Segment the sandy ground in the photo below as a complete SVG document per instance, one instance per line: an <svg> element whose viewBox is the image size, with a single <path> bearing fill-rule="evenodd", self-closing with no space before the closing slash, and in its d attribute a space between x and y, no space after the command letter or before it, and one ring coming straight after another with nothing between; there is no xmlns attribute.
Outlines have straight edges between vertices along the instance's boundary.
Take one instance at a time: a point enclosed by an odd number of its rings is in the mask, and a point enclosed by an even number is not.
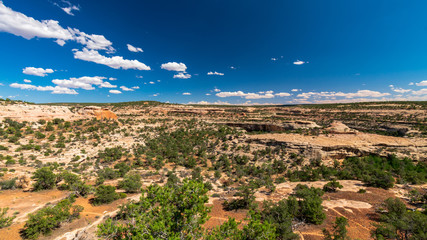
<svg viewBox="0 0 427 240"><path fill-rule="evenodd" d="M275 134L266 134L248 135L248 138L253 139L269 139L278 141L294 143L301 144L309 144L323 146L344 146L342 145L358 147L363 146L381 145L398 146L412 146L417 147L427 146L427 139L415 138L411 138L396 137L372 134L365 133L351 134L337 134L313 136L309 136L297 134L286 134L279 133Z"/></svg>
<svg viewBox="0 0 427 240"><path fill-rule="evenodd" d="M0 240L22 239L19 234L19 230L23 227L27 218L27 213L32 213L42 208L49 203L55 203L69 195L66 191L51 190L36 192L24 192L21 190L5 190L0 193L0 208L9 207L8 214L12 214L15 212L19 212L14 220L14 222L10 227L6 228L0 229Z"/></svg>

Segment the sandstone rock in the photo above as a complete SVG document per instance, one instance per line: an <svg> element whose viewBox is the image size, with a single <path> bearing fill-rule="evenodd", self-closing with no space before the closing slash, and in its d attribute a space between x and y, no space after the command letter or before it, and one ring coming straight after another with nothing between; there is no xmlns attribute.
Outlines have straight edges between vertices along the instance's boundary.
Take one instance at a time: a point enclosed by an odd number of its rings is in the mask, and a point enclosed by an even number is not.
<svg viewBox="0 0 427 240"><path fill-rule="evenodd" d="M314 122L310 121L286 121L284 122L283 123L283 127L288 130L306 129L320 128L320 126Z"/></svg>
<svg viewBox="0 0 427 240"><path fill-rule="evenodd" d="M88 106L78 110L78 113L83 116L90 117L95 117L99 120L106 119L117 119L117 115L108 109L95 106Z"/></svg>
<svg viewBox="0 0 427 240"><path fill-rule="evenodd" d="M334 121L331 125L330 127L326 128L327 131L331 133L340 134L355 134L359 131L350 128L341 122L337 121Z"/></svg>
<svg viewBox="0 0 427 240"><path fill-rule="evenodd" d="M32 179L28 176L24 175L20 175L22 176L19 176L16 182L16 186L17 188L21 188L25 191L27 191L31 190L32 184Z"/></svg>

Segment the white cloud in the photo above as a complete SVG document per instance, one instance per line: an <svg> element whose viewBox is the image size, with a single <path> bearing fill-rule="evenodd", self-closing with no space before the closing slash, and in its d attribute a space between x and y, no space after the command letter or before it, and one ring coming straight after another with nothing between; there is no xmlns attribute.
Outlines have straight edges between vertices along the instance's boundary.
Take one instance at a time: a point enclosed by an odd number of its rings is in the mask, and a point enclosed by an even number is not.
<svg viewBox="0 0 427 240"><path fill-rule="evenodd" d="M257 93L245 93L241 91L237 91L235 92L220 92L216 94L216 96L224 98L227 97L241 97L247 99L261 99L270 98L274 98L275 96L273 93L273 91L268 91L261 94Z"/></svg>
<svg viewBox="0 0 427 240"><path fill-rule="evenodd" d="M230 66L230 70L231 69L235 70L237 68L233 66Z"/></svg>
<svg viewBox="0 0 427 240"><path fill-rule="evenodd" d="M116 78L110 77L109 79L110 81L114 81L118 79Z"/></svg>
<svg viewBox="0 0 427 240"><path fill-rule="evenodd" d="M61 0L61 2L53 2L53 4L61 9L66 13L69 15L74 16L74 13L71 11L79 11L81 7L71 4L71 2L65 0Z"/></svg>
<svg viewBox="0 0 427 240"><path fill-rule="evenodd" d="M136 78L142 79L144 77L142 76L137 75Z"/></svg>
<svg viewBox="0 0 427 240"><path fill-rule="evenodd" d="M191 75L186 73L180 72L176 74L172 77L175 78L183 79L187 79L191 78Z"/></svg>
<svg viewBox="0 0 427 240"><path fill-rule="evenodd" d="M307 99L311 97L344 97L349 99L352 98L372 97L373 98L378 97L376 98L390 95L390 93L382 93L377 91L367 90L360 90L354 93L333 92L309 92L298 94L297 97L303 98Z"/></svg>
<svg viewBox="0 0 427 240"><path fill-rule="evenodd" d="M413 91L410 89L397 88L393 85L389 85L389 87L390 87L392 91L399 93L403 93L401 94Z"/></svg>
<svg viewBox="0 0 427 240"><path fill-rule="evenodd" d="M151 84L155 84L156 83L152 81L148 82Z"/></svg>
<svg viewBox="0 0 427 240"><path fill-rule="evenodd" d="M44 38L50 38L57 39L68 40L72 39L72 34L68 30L63 28L59 25L58 21L52 20L47 20L39 21L25 15L21 13L13 11L12 9L5 6L1 0L0 3L0 31L7 32L15 35L20 36L26 39L31 39L35 37Z"/></svg>
<svg viewBox="0 0 427 240"><path fill-rule="evenodd" d="M120 90L121 89L124 91L134 91L134 89L126 87L127 86L120 86Z"/></svg>
<svg viewBox="0 0 427 240"><path fill-rule="evenodd" d="M109 52L114 52L115 50L112 46L112 42L106 39L103 35L91 34L87 34L77 29L68 28L69 32L73 34L73 40L85 46L85 48L95 50L106 50Z"/></svg>
<svg viewBox="0 0 427 240"><path fill-rule="evenodd" d="M29 75L31 75L43 77L47 76L47 74L52 73L55 71L51 69L36 68L34 67L27 67L23 69L23 73Z"/></svg>
<svg viewBox="0 0 427 240"><path fill-rule="evenodd" d="M424 80L418 83L415 84L418 86L427 86L427 80Z"/></svg>
<svg viewBox="0 0 427 240"><path fill-rule="evenodd" d="M295 92L301 91L301 89L293 89L290 91Z"/></svg>
<svg viewBox="0 0 427 240"><path fill-rule="evenodd" d="M140 87L138 86L133 86L132 89L140 89Z"/></svg>
<svg viewBox="0 0 427 240"><path fill-rule="evenodd" d="M213 91L216 92L221 92L221 90L215 87Z"/></svg>
<svg viewBox="0 0 427 240"><path fill-rule="evenodd" d="M132 46L133 45L127 44L128 50L132 52L143 52L143 50L141 48Z"/></svg>
<svg viewBox="0 0 427 240"><path fill-rule="evenodd" d="M115 88L118 86L116 85L112 85L112 84L108 82L104 82L100 84L99 87L102 88Z"/></svg>
<svg viewBox="0 0 427 240"><path fill-rule="evenodd" d="M208 75L214 75L223 76L224 74L225 73L215 72L217 71L213 72L211 71L206 74Z"/></svg>
<svg viewBox="0 0 427 240"><path fill-rule="evenodd" d="M120 56L106 57L102 55L97 51L84 48L83 51L74 50L74 58L91 62L93 62L111 67L111 68L118 69L120 68L125 69L150 70L151 70L151 68L143 63L142 63L137 60L127 60Z"/></svg>
<svg viewBox="0 0 427 240"><path fill-rule="evenodd" d="M422 89L417 91L412 91L412 94L417 95L427 95L427 88Z"/></svg>
<svg viewBox="0 0 427 240"><path fill-rule="evenodd" d="M276 93L275 96L282 97L287 97L292 95L290 93L282 92L280 93Z"/></svg>
<svg viewBox="0 0 427 240"><path fill-rule="evenodd" d="M57 86L38 86L27 84L12 83L12 84L8 85L13 88L18 88L23 90L27 90L46 91L51 91L52 94L69 94L74 95L78 94L74 89L70 89L65 87Z"/></svg>
<svg viewBox="0 0 427 240"><path fill-rule="evenodd" d="M157 82L161 82L161 80L157 80Z"/></svg>
<svg viewBox="0 0 427 240"><path fill-rule="evenodd" d="M413 84L415 83L411 82L407 85L415 85Z"/></svg>
<svg viewBox="0 0 427 240"><path fill-rule="evenodd" d="M22 80L26 83L31 83L33 81L26 79Z"/></svg>
<svg viewBox="0 0 427 240"><path fill-rule="evenodd" d="M113 88L117 87L116 85L112 85L108 82L104 82L103 80L107 78L105 77L96 76L94 77L89 77L85 76L83 77L78 78L62 79L64 80L56 79L52 80L52 84L53 83L59 86L69 88L79 88L87 90L93 90L96 88L92 85L94 85L98 86L102 88Z"/></svg>
<svg viewBox="0 0 427 240"><path fill-rule="evenodd" d="M307 63L309 62L299 61L301 60L296 60L296 61L292 63L295 65L302 65L306 63Z"/></svg>
<svg viewBox="0 0 427 240"><path fill-rule="evenodd" d="M81 9L78 7L73 5L73 6L66 7L60 8L69 15L73 16L75 15L71 12L74 10L78 11Z"/></svg>
<svg viewBox="0 0 427 240"><path fill-rule="evenodd" d="M110 93L115 94L121 94L122 92L118 90L109 90Z"/></svg>
<svg viewBox="0 0 427 240"><path fill-rule="evenodd" d="M191 104L206 105L232 105L228 102L218 101L214 102L200 101L198 102L189 102L186 104Z"/></svg>
<svg viewBox="0 0 427 240"><path fill-rule="evenodd" d="M101 49L111 51L115 50L111 46L111 42L101 35L87 34L76 29L68 28L66 29L59 25L59 22L54 20L46 20L38 21L19 12L16 12L5 6L0 0L0 31L6 32L29 39L36 37L41 38L50 38L57 39L56 41L59 45L63 46L66 40L73 40L84 45L90 49Z"/></svg>
<svg viewBox="0 0 427 240"><path fill-rule="evenodd" d="M35 37L42 38L49 38L56 39L55 42L61 46L65 45L65 40L72 40L84 45L87 49L102 50L106 50L110 52L114 52L114 49L111 42L101 35L91 34L87 34L77 29L69 28L64 28L60 26L58 21L52 20L46 20L38 21L19 12L17 12L5 6L1 0L0 3L0 31L7 32L24 38L29 40ZM71 7L70 12L77 9ZM64 9L64 11L68 11L68 7Z"/></svg>
<svg viewBox="0 0 427 240"><path fill-rule="evenodd" d="M271 58L272 61L277 61L279 59L275 58Z"/></svg>
<svg viewBox="0 0 427 240"><path fill-rule="evenodd" d="M183 63L172 62L168 62L161 65L161 69L167 70L170 71L185 72L187 68L187 66Z"/></svg>
<svg viewBox="0 0 427 240"><path fill-rule="evenodd" d="M208 96L212 95L209 93L204 94L207 96Z"/></svg>
<svg viewBox="0 0 427 240"><path fill-rule="evenodd" d="M188 92L184 92L184 93L181 94L183 95L190 95L192 94Z"/></svg>
<svg viewBox="0 0 427 240"><path fill-rule="evenodd" d="M58 39L54 41L56 42L56 43L61 46L63 46L67 43L65 41L61 39Z"/></svg>
<svg viewBox="0 0 427 240"><path fill-rule="evenodd" d="M160 95L159 93L156 93L151 96L156 97Z"/></svg>

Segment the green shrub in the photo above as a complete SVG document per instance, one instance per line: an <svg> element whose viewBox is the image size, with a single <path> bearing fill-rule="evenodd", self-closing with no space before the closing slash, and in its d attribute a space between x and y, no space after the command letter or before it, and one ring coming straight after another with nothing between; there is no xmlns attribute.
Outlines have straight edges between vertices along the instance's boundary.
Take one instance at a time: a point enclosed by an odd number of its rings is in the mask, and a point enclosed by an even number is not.
<svg viewBox="0 0 427 240"><path fill-rule="evenodd" d="M249 209L254 202L255 200L254 192L255 194L255 189L254 185L243 185L239 187L239 191L234 195L239 197L241 197L240 198L229 201L226 200L223 204L224 209L228 211L240 209Z"/></svg>
<svg viewBox="0 0 427 240"><path fill-rule="evenodd" d="M92 199L92 203L95 205L107 204L112 202L120 198L119 194L115 192L116 188L115 187L107 185L100 185L96 188L95 197L96 198Z"/></svg>
<svg viewBox="0 0 427 240"><path fill-rule="evenodd" d="M417 211L408 211L405 204L401 200L397 198L389 198L384 201L382 208L383 207L380 211L380 223L373 225L377 228L372 231L372 237L376 239L400 239L404 240L417 239L426 239L427 214Z"/></svg>
<svg viewBox="0 0 427 240"><path fill-rule="evenodd" d="M366 193L366 189L362 189L362 188L358 190L358 193Z"/></svg>
<svg viewBox="0 0 427 240"><path fill-rule="evenodd" d="M107 219L105 223L98 224L98 235L105 239L115 239L132 238L132 236L140 236L145 239L155 239L161 236L166 239L200 239L204 233L201 225L205 223L208 217L209 208L204 205L208 202L207 191L204 187L203 183L185 180L182 185L168 186L161 187L156 185L149 186L146 191L142 194L139 202L130 202L121 207L115 219Z"/></svg>
<svg viewBox="0 0 427 240"><path fill-rule="evenodd" d="M47 167L44 167L37 170L34 173L32 177L36 182L33 185L34 192L35 191L50 189L54 188L56 184L57 176L52 172L51 168Z"/></svg>
<svg viewBox="0 0 427 240"><path fill-rule="evenodd" d="M0 228L2 228L7 227L11 225L15 216L9 217L6 216L9 209L9 208L5 207L7 208L0 208Z"/></svg>
<svg viewBox="0 0 427 240"><path fill-rule="evenodd" d="M38 139L42 139L46 137L46 135L38 131L38 132L35 133L35 137Z"/></svg>
<svg viewBox="0 0 427 240"><path fill-rule="evenodd" d="M18 178L13 178L9 180L6 180L0 181L0 189L3 190L15 189L16 185L16 179Z"/></svg>
<svg viewBox="0 0 427 240"><path fill-rule="evenodd" d="M344 187L338 182L334 179L323 186L323 191L326 192L337 192L339 188L340 189Z"/></svg>
<svg viewBox="0 0 427 240"><path fill-rule="evenodd" d="M131 174L127 174L122 181L119 182L118 187L118 188L123 189L128 193L135 193L140 191L142 186L141 181L141 177L139 174L135 173Z"/></svg>
<svg viewBox="0 0 427 240"><path fill-rule="evenodd" d="M322 200L321 196L323 195L323 191L321 189L312 187L310 188L305 185L298 184L295 190L295 196L303 200L299 202L300 211L297 217L307 222L317 224L317 225L321 224L326 217L326 215L323 211Z"/></svg>
<svg viewBox="0 0 427 240"><path fill-rule="evenodd" d="M74 198L68 198L61 201L57 204L52 206L48 206L43 208L35 213L28 214L28 219L25 224L24 228L21 232L23 237L29 239L37 239L41 235L47 235L51 233L53 229L60 227L61 223L65 222L69 222L79 217L83 207L78 205L72 206L73 201L74 203Z"/></svg>
<svg viewBox="0 0 427 240"><path fill-rule="evenodd" d="M333 227L333 231L332 233L327 230L328 229L323 229L324 240L349 240L351 239L347 236L347 232L348 220L344 217L336 217L335 223L334 223Z"/></svg>

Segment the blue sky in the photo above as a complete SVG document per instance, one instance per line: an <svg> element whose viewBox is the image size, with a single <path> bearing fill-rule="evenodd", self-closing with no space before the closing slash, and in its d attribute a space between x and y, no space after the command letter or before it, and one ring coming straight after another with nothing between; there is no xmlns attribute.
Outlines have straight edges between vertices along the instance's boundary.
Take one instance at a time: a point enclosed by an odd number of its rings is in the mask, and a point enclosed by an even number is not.
<svg viewBox="0 0 427 240"><path fill-rule="evenodd" d="M402 100L427 100L427 2L386 0L380 1L342 1L291 1L279 0L261 1L219 0L211 1L189 0L179 1L105 0L101 1L53 0L0 0L0 96L36 102L107 102L152 100L182 103L243 104L278 104Z"/></svg>

